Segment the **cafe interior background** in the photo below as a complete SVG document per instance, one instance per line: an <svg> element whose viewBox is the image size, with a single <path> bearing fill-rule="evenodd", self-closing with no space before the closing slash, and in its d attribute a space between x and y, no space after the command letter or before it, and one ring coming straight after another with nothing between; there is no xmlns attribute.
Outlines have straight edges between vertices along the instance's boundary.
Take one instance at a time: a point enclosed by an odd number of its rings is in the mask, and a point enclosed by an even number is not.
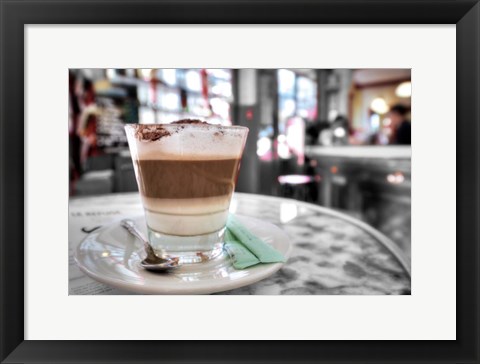
<svg viewBox="0 0 480 364"><path fill-rule="evenodd" d="M124 128L125 123L167 123L186 118L201 119L214 124L247 126L250 130L235 191L291 198L338 210L368 223L388 236L410 257L411 237L411 149L410 145L411 69L70 69L69 74L69 168L71 197L138 191ZM281 211L282 223L295 216L295 211Z"/></svg>

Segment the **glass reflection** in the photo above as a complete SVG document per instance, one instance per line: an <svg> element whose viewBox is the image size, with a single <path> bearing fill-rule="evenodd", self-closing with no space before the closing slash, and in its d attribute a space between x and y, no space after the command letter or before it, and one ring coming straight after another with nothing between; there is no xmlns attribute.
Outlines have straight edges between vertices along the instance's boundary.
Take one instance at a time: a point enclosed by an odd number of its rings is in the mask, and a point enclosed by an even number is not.
<svg viewBox="0 0 480 364"><path fill-rule="evenodd" d="M281 223L285 224L292 220L296 218L298 214L297 205L294 203L287 202L282 202L280 206L280 219Z"/></svg>

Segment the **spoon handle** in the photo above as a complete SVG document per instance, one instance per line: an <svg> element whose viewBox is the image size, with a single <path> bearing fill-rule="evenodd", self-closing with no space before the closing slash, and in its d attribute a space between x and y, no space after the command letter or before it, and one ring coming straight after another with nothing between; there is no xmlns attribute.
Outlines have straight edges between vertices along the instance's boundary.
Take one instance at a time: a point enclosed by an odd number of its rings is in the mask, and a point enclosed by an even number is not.
<svg viewBox="0 0 480 364"><path fill-rule="evenodd" d="M148 256L148 257L155 258L157 257L153 249L147 240L142 233L142 232L139 231L137 227L133 221L128 219L125 219L121 221L121 225L126 229L133 235L139 239L144 244L144 248Z"/></svg>

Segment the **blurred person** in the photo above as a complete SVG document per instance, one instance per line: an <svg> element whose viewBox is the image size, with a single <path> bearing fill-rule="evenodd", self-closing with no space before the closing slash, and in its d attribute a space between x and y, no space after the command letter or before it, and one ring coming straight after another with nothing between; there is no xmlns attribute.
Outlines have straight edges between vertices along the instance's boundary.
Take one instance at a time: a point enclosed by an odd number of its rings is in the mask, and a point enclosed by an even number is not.
<svg viewBox="0 0 480 364"><path fill-rule="evenodd" d="M348 145L349 141L349 133L350 135L348 119L342 115L338 115L334 120L331 127L333 140L332 141L333 145Z"/></svg>
<svg viewBox="0 0 480 364"><path fill-rule="evenodd" d="M330 123L327 121L323 121L318 119L313 122L307 124L306 131L305 145L314 145L319 144L320 139L319 138L322 131L330 128Z"/></svg>
<svg viewBox="0 0 480 364"><path fill-rule="evenodd" d="M70 168L70 180L73 181L78 178L81 170L80 155L81 141L76 131L77 129L81 110L80 107L79 96L77 90L78 80L75 74L69 69L69 152L70 162L69 160Z"/></svg>
<svg viewBox="0 0 480 364"><path fill-rule="evenodd" d="M390 137L389 144L406 145L411 145L411 124L407 117L408 110L407 107L401 104L395 104L390 110L388 115L391 121L390 127L391 129L391 133Z"/></svg>
<svg viewBox="0 0 480 364"><path fill-rule="evenodd" d="M81 104L82 108L77 127L77 132L82 144L80 150L80 160L83 170L85 167L88 157L100 154L97 145L97 119L98 109L95 103L95 93L93 84L89 79L84 79L83 88L82 102Z"/></svg>

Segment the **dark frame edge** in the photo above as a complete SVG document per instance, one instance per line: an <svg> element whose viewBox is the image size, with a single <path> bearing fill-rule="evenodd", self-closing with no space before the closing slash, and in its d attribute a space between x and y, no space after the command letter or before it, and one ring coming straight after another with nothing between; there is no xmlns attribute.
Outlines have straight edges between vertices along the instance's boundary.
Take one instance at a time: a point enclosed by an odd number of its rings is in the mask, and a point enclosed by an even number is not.
<svg viewBox="0 0 480 364"><path fill-rule="evenodd" d="M457 24L456 31L456 58L457 94L456 101L457 113L456 117L457 135L456 145L457 149L456 161L457 183L456 223L457 233L457 253L456 258L457 278L457 340L464 346L468 346L468 350L464 347L464 355L471 355L462 359L466 362L473 362L478 363L480 359L480 316L478 312L478 308L480 293L480 250L479 246L480 234L479 214L480 208L480 79L480 3L476 3ZM470 298L467 292L473 292Z"/></svg>
<svg viewBox="0 0 480 364"><path fill-rule="evenodd" d="M0 280L0 360L4 360L7 354L21 348L24 343L24 236L24 111L24 66L23 62L24 54L24 41L22 13L15 11L5 1L0 0L0 40L0 78L1 82L0 95L0 226L0 257L1 261ZM17 122L8 122L12 120Z"/></svg>
<svg viewBox="0 0 480 364"><path fill-rule="evenodd" d="M85 352L90 346L108 348L113 342L100 342L24 341L23 245L8 244L9 241L21 240L18 235L23 233L23 185L17 183L24 180L23 161L23 152L13 157L5 150L17 150L14 145L23 145L24 130L23 123L8 123L8 120L23 120L23 63L18 64L18 60L23 58L24 15L8 8L3 0L0 4L1 24L1 35L0 54L1 60L0 77L3 81L0 91L0 138L1 142L0 169L0 223L1 295L2 303L0 310L0 362L12 363L40 361L51 362L107 362L109 357L94 359ZM477 312L479 287L478 250L479 233L478 229L479 195L479 145L480 135L478 102L479 98L480 53L480 7L477 3L472 7L463 2L463 9L468 10L457 23L457 159L463 162L457 164L457 188L471 193L457 192L457 240L466 242L474 240L474 244L457 245L457 308L459 312L457 319L457 337L459 344L454 346L446 345L452 349L450 355L441 359L464 363L478 363L479 358L478 345L479 316ZM126 349L136 347L139 342L125 342ZM469 290L477 293L473 301L465 294ZM117 362L136 362L127 355ZM152 361L158 360L156 351L149 354ZM334 360L326 349L324 360ZM166 360L174 361L183 359L167 355ZM435 361L425 356L417 362ZM461 277L471 277L473 272L473 280L462 280ZM225 359L232 355L222 350ZM72 355L78 354L78 360L72 360ZM9 138L4 133L8 124ZM234 349L227 341L225 348ZM265 357L264 361L272 361L272 357ZM262 344L254 343L252 347L258 347ZM159 348L161 344L148 346ZM392 349L399 350L394 344ZM265 342L266 349L270 342ZM472 123L475 129L472 133ZM20 83L21 87L14 85Z"/></svg>

